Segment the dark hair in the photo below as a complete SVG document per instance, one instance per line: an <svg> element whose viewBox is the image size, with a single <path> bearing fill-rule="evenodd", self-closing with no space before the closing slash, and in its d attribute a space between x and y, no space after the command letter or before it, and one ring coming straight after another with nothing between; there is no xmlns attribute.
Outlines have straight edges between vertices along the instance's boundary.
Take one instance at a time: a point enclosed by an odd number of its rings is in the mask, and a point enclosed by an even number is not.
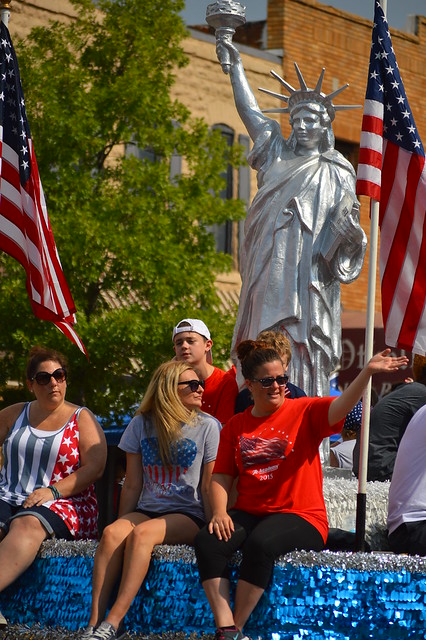
<svg viewBox="0 0 426 640"><path fill-rule="evenodd" d="M412 368L414 381L419 383L426 384L426 357L415 353Z"/></svg>
<svg viewBox="0 0 426 640"><path fill-rule="evenodd" d="M49 360L56 361L60 364L62 368L67 369L67 360L62 354L55 350L46 348L40 346L36 346L31 349L28 357L26 373L27 380L32 380L37 371L39 366L41 363Z"/></svg>
<svg viewBox="0 0 426 640"><path fill-rule="evenodd" d="M271 348L277 351L281 355L281 359L286 358L287 360L287 366L291 360L291 345L289 340L286 335L280 331L264 330L259 333L256 340L265 342L268 348Z"/></svg>
<svg viewBox="0 0 426 640"><path fill-rule="evenodd" d="M244 340L237 347L237 355L241 363L242 373L245 379L251 380L256 376L256 372L261 365L279 360L278 361L282 362L281 358L278 352L263 341L259 340Z"/></svg>

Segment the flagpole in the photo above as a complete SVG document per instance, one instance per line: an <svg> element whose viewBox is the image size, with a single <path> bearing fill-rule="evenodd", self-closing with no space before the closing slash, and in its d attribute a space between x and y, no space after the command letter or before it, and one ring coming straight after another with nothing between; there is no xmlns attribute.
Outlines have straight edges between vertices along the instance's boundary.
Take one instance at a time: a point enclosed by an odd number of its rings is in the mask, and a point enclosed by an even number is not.
<svg viewBox="0 0 426 640"><path fill-rule="evenodd" d="M371 395L371 377L363 395L362 423L361 427L360 450L356 520L356 550L365 551L366 507L366 494L369 440ZM370 220L369 264L368 283L366 328L365 335L365 354L364 365L370 360L373 354L374 332L375 304L376 282L376 271L378 248L379 201L371 200L370 209Z"/></svg>
<svg viewBox="0 0 426 640"><path fill-rule="evenodd" d="M10 14L10 5L12 0L1 0L0 5L1 3L1 20L5 25L7 28L8 26Z"/></svg>
<svg viewBox="0 0 426 640"><path fill-rule="evenodd" d="M366 497L370 420L371 392L372 380L370 379L363 396L363 403L360 445L360 453L356 518L356 551L365 551L366 509ZM370 232L369 263L366 324L365 339L365 352L364 365L370 360L373 354L375 306L376 284L376 275L378 248L379 208L378 200L370 199ZM387 9L387 0L378 0L385 14Z"/></svg>

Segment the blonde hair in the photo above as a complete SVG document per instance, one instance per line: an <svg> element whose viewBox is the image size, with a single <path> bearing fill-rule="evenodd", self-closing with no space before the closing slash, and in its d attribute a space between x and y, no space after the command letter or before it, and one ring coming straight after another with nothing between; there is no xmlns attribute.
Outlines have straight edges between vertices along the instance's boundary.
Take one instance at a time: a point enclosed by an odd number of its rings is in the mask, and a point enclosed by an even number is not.
<svg viewBox="0 0 426 640"><path fill-rule="evenodd" d="M291 360L291 345L289 340L282 332L278 331L268 330L264 330L259 333L257 337L257 341L262 341L266 344L268 348L271 348L278 352L281 358L287 358L287 366Z"/></svg>
<svg viewBox="0 0 426 640"><path fill-rule="evenodd" d="M173 446L181 437L182 424L189 424L194 421L197 414L196 410L191 410L185 407L180 398L178 391L178 384L181 374L187 371L193 371L198 379L198 375L190 365L182 361L170 361L160 365L153 374L143 399L136 413L142 415L149 414L153 423L157 435L161 460L166 467L171 465L171 455Z"/></svg>

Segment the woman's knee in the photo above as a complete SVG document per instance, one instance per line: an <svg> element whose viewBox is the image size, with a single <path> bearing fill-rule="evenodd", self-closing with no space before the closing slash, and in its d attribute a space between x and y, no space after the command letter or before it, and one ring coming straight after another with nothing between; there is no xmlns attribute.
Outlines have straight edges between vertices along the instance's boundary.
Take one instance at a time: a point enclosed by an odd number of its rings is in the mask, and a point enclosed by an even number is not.
<svg viewBox="0 0 426 640"><path fill-rule="evenodd" d="M17 537L21 537L26 540L30 539L39 540L41 545L42 541L49 536L49 534L43 524L36 516L30 515L22 515L11 520L9 527L8 535L12 535Z"/></svg>
<svg viewBox="0 0 426 640"><path fill-rule="evenodd" d="M119 519L105 527L103 531L100 543L101 545L117 547L121 545L131 533L133 529L133 525L132 525L126 520Z"/></svg>
<svg viewBox="0 0 426 640"><path fill-rule="evenodd" d="M194 541L194 547L196 555L198 552L203 553L205 549L209 549L211 541L211 535L208 530L207 525L199 530L195 536Z"/></svg>
<svg viewBox="0 0 426 640"><path fill-rule="evenodd" d="M266 540L261 536L256 535L252 531L252 534L246 539L244 543L243 550L244 555L248 555L253 558L268 557L273 557L275 554L273 546L269 543L271 542Z"/></svg>
<svg viewBox="0 0 426 640"><path fill-rule="evenodd" d="M135 544L141 546L141 545L153 547L156 544L161 543L161 539L163 536L158 534L157 529L152 523L153 522L149 520L136 525L133 529L130 537Z"/></svg>

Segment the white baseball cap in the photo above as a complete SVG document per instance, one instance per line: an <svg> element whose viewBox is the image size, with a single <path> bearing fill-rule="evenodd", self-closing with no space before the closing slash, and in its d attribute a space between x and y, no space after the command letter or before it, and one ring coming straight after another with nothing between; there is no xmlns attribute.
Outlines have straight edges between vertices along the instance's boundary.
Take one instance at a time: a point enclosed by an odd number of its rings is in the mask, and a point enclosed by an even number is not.
<svg viewBox="0 0 426 640"><path fill-rule="evenodd" d="M193 319L187 318L182 320L174 327L172 337L173 342L176 335L183 332L195 332L207 339L210 340L211 338L209 330L204 322L198 319Z"/></svg>
<svg viewBox="0 0 426 640"><path fill-rule="evenodd" d="M173 342L176 335L183 332L195 332L208 340L212 340L211 339L210 333L208 328L204 322L198 319L193 319L187 318L182 320L174 327L172 337ZM213 358L211 348L206 354L206 359L207 363L212 364L213 362Z"/></svg>

